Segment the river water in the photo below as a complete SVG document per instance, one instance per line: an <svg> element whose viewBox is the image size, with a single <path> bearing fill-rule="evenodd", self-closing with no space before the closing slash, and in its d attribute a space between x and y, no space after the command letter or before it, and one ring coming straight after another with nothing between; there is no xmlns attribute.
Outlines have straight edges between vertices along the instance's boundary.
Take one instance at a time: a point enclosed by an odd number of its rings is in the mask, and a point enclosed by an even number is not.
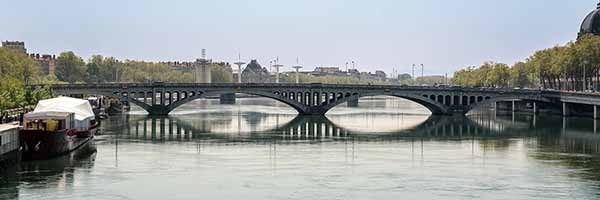
<svg viewBox="0 0 600 200"><path fill-rule="evenodd" d="M237 105L219 105L217 100L197 100L179 108L168 117L152 118L135 108L127 115L114 116L102 122L101 130L94 142L68 155L48 161L24 162L0 177L0 199L342 199L600 199L600 161L599 153L600 135L593 120L552 116L534 116L530 114L496 115L492 112L483 112L464 117L431 117L425 108L406 100L381 97L361 98L359 108L349 108L342 104L323 117L297 117L293 109L269 99L255 98L238 99Z"/></svg>

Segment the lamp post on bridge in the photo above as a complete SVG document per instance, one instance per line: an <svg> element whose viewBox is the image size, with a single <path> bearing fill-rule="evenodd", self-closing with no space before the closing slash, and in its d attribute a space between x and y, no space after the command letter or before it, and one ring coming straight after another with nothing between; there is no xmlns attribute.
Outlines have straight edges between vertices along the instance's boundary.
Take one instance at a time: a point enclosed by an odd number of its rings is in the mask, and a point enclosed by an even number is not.
<svg viewBox="0 0 600 200"><path fill-rule="evenodd" d="M421 68L421 82L424 82L424 64L420 64Z"/></svg>
<svg viewBox="0 0 600 200"><path fill-rule="evenodd" d="M413 87L415 84L416 79L415 76L415 64L412 64L412 77L411 77L413 81L412 82Z"/></svg>
<svg viewBox="0 0 600 200"><path fill-rule="evenodd" d="M246 63L241 61L241 56L242 55L238 54L238 62L234 63L235 64L238 66L238 83L240 83L241 85L242 81L241 77L242 75L242 65L243 65Z"/></svg>
<svg viewBox="0 0 600 200"><path fill-rule="evenodd" d="M346 62L345 65L345 70L348 75L348 62Z"/></svg>
<svg viewBox="0 0 600 200"><path fill-rule="evenodd" d="M303 67L300 65L299 64L299 60L297 57L296 61L296 65L292 67L295 69L296 76L295 83L298 84L299 82L299 69ZM347 69L347 64L346 67Z"/></svg>

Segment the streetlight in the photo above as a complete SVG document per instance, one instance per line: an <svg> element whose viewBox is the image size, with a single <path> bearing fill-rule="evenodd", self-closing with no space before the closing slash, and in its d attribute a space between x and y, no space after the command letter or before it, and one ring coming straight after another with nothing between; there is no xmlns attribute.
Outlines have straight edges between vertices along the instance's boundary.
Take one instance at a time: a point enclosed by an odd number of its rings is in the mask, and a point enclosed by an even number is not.
<svg viewBox="0 0 600 200"><path fill-rule="evenodd" d="M411 82L413 82L412 85L414 85L415 81L415 71L414 73L415 69L415 64L412 64L412 77L411 77L413 81Z"/></svg>
<svg viewBox="0 0 600 200"><path fill-rule="evenodd" d="M448 73L446 71L445 76L445 84L448 85L449 85L448 77Z"/></svg>
<svg viewBox="0 0 600 200"><path fill-rule="evenodd" d="M238 83L241 84L242 82L242 77L241 79L242 73L242 65L243 65L246 63L241 61L241 54L238 54L238 62L234 63L235 64L238 66Z"/></svg>
<svg viewBox="0 0 600 200"><path fill-rule="evenodd" d="M421 76L422 80L420 81L424 81L424 64L420 64L421 66Z"/></svg>
<svg viewBox="0 0 600 200"><path fill-rule="evenodd" d="M345 65L345 70L347 74L348 72L348 62L346 62Z"/></svg>

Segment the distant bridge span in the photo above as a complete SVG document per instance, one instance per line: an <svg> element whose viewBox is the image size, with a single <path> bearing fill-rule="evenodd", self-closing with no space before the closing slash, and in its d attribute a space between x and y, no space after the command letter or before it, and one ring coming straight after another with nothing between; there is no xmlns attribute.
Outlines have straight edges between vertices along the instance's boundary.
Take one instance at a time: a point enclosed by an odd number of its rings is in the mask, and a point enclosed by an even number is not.
<svg viewBox="0 0 600 200"><path fill-rule="evenodd" d="M408 99L426 107L435 115L443 115L464 114L483 105L491 105L495 102L506 101L525 101L549 104L563 108L563 113L569 113L570 104L593 105L594 116L598 116L596 111L600 101L600 94L590 93L578 93L555 91L519 89L469 88L455 87L431 87L380 85L350 85L313 83L309 84L247 83L240 84L236 83L112 83L108 84L60 84L49 85L54 95L97 95L118 97L123 101L127 101L141 107L151 115L166 115L177 107L199 98L228 94L242 93L270 98L284 103L295 109L302 115L324 115L327 111L340 104L350 101L356 101L361 97L382 95L393 96Z"/></svg>

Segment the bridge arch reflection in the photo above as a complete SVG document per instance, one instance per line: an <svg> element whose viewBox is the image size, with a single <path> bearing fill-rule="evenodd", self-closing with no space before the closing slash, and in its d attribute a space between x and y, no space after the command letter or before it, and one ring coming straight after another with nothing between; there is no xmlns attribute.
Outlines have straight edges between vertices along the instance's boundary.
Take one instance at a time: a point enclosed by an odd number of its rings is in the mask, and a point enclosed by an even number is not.
<svg viewBox="0 0 600 200"><path fill-rule="evenodd" d="M226 141L261 140L267 139L280 140L320 140L324 139L345 140L402 140L408 138L453 139L466 139L476 137L510 137L523 136L522 132L514 131L524 127L530 127L528 123L493 119L491 117L479 115L470 117L460 116L451 117L447 116L430 116L421 123L402 127L396 130L372 131L359 130L344 127L324 116L282 115L276 114L272 115L256 114L259 116L252 116L253 120L259 120L246 124L261 124L260 120L275 122L276 119L278 123L265 123L272 124L253 128L234 125L240 120L248 120L243 118L239 119L226 118L207 120L189 120L177 115L165 117L160 116L124 115L126 121L124 135L133 138L147 140L169 141L194 140L210 139Z"/></svg>

